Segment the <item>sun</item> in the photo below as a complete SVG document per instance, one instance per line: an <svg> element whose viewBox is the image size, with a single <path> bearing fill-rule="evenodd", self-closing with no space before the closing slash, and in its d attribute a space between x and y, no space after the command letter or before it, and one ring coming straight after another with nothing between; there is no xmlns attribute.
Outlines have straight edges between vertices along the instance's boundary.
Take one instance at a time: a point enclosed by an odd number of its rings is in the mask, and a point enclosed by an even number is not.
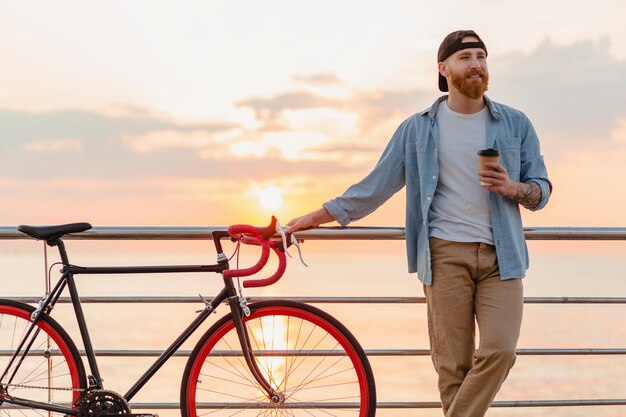
<svg viewBox="0 0 626 417"><path fill-rule="evenodd" d="M269 210L273 210L278 208L282 203L282 197L280 189L274 186L268 186L260 190L259 195L259 200L261 205L265 208Z"/></svg>

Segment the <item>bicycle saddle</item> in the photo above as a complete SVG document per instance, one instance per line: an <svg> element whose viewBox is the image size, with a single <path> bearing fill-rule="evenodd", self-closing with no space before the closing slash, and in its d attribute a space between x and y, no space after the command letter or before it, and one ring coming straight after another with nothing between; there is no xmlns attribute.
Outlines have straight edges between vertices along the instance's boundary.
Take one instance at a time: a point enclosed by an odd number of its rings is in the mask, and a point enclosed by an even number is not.
<svg viewBox="0 0 626 417"><path fill-rule="evenodd" d="M92 225L88 223L82 222L80 223L75 223L59 225L45 226L37 226L21 225L17 227L17 230L39 240L44 240L49 241L58 239L69 233L79 233L91 229Z"/></svg>

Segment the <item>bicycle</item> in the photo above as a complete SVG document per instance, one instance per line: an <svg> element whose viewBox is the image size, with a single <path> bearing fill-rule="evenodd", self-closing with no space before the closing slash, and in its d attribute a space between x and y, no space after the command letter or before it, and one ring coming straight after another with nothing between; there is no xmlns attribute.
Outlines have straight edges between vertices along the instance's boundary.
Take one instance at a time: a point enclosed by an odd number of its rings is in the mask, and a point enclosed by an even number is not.
<svg viewBox="0 0 626 417"><path fill-rule="evenodd" d="M161 367L222 303L227 303L231 311L207 329L192 351L183 374L180 396L180 408L183 417L198 417L204 414L245 416L252 415L325 415L375 416L376 407L375 383L369 362L359 343L344 325L322 310L303 303L284 300L264 301L248 304L233 280L257 274L267 263L271 249L278 258L277 271L266 279L243 280L243 288L267 286L277 282L286 270L286 248L296 240L272 239L278 230L273 216L271 224L263 228L241 225L230 226L227 231L214 231L212 237L217 253L217 264L207 265L82 267L70 263L63 239L66 234L83 232L92 228L88 222L53 226L19 226L17 230L58 249L62 266L58 282L36 307L9 299L0 299L0 415L41 416L45 413L79 417L152 416L145 413L134 413L128 403ZM145 372L124 395L104 388L76 285L75 275L86 274L175 273L213 272L222 274L224 287L211 301L203 299L204 307L191 323ZM74 341L50 314L67 286L88 364L89 375ZM221 246L225 238L238 243L234 252L238 254L241 243L261 246L261 254L257 264L247 268L232 270Z"/></svg>

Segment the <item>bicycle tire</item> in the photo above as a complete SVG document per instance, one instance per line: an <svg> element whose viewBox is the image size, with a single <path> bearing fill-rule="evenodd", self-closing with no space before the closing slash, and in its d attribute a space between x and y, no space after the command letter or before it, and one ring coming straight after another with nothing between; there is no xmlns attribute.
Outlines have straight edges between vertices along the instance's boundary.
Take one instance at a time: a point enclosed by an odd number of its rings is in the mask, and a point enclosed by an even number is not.
<svg viewBox="0 0 626 417"><path fill-rule="evenodd" d="M87 387L84 367L78 350L67 332L51 317L44 314L37 323L37 328L28 339L33 341L28 354L19 363L19 368L15 374L16 360L1 382L8 395L26 400L37 401L66 406L76 404L81 394ZM0 299L0 377L4 374L10 360L31 323L31 314L36 308L27 304L7 299ZM3 416L42 416L44 411L31 409L3 403L0 407ZM11 377L10 386L6 384ZM62 414L53 412L54 416Z"/></svg>
<svg viewBox="0 0 626 417"><path fill-rule="evenodd" d="M213 325L198 342L189 359L185 370L181 387L181 411L183 417L200 417L205 411L213 416L230 415L235 412L238 417L246 417L251 415L294 416L328 415L370 417L375 416L376 398L374 378L368 359L357 340L339 321L321 310L303 303L288 301L265 301L250 305L251 315L244 318L259 367L275 389L284 395L285 401L280 405L271 405L263 390L253 378L243 358L231 314L225 316Z"/></svg>

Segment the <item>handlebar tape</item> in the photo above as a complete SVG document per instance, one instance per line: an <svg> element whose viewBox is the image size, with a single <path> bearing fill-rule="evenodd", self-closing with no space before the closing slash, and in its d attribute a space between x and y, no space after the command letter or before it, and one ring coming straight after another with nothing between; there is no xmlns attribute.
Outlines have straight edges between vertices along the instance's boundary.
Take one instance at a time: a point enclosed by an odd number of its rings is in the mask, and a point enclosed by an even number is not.
<svg viewBox="0 0 626 417"><path fill-rule="evenodd" d="M286 269L286 258L284 253L276 247L274 243L268 239L275 234L276 228L276 218L272 215L272 220L269 226L262 228L246 225L233 225L228 228L228 232L232 238L236 239L246 244L260 245L262 250L259 261L254 265L248 268L242 269L228 270L224 271L224 277L228 278L250 276L260 271L266 264L268 260L270 247L277 255L279 262L278 268L274 274L268 278L257 280L247 280L242 283L245 288L268 286L278 281L282 276Z"/></svg>
<svg viewBox="0 0 626 417"><path fill-rule="evenodd" d="M262 287L271 285L278 281L282 276L286 269L286 258L285 253L281 251L275 246L273 242L270 242L270 247L273 249L277 256L279 261L279 264L275 273L271 276L267 278L258 280L247 280L243 282L243 287L245 288Z"/></svg>

